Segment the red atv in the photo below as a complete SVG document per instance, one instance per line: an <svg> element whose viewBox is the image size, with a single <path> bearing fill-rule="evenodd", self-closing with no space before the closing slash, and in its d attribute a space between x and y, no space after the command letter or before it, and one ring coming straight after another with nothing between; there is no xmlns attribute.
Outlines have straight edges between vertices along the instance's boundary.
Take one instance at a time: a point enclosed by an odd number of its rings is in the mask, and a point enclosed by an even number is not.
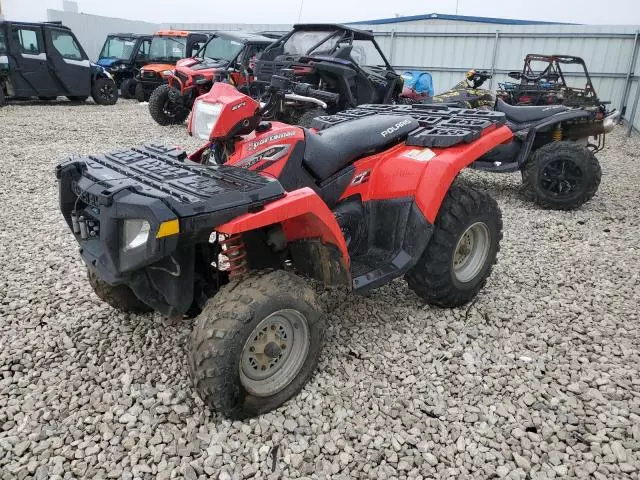
<svg viewBox="0 0 640 480"><path fill-rule="evenodd" d="M501 211L489 195L455 182L458 173L482 155L513 136L500 112L453 109L444 106L368 105L317 120L320 131L262 120L262 111L269 109L225 83L215 83L211 92L196 101L188 129L208 142L189 158L179 149L153 145L66 161L57 168L61 211L79 243L89 274L89 281L99 297L122 311L157 311L169 317L197 316L191 342L189 366L194 385L207 405L233 419L252 416L274 409L301 390L314 372L322 346L326 319L311 288L300 276L309 276L330 285L343 285L361 294L403 275L409 287L428 304L453 308L471 301L486 282L496 258L502 233Z"/></svg>
<svg viewBox="0 0 640 480"><path fill-rule="evenodd" d="M250 79L256 58L274 39L260 35L242 32L216 32L199 51L195 57L179 60L173 73L166 76L168 83L160 85L153 91L149 100L149 110L153 119L160 125L182 124L188 116L195 98L209 91L218 76L228 72L224 79L238 88L245 86Z"/></svg>

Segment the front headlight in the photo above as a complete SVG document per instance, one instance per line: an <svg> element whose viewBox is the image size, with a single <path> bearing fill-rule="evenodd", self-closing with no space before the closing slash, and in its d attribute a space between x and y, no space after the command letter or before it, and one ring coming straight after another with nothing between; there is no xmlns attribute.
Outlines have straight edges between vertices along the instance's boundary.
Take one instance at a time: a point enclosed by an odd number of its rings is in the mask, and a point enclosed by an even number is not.
<svg viewBox="0 0 640 480"><path fill-rule="evenodd" d="M193 110L192 134L203 140L209 140L211 132L217 121L223 108L222 103L209 103L198 99Z"/></svg>
<svg viewBox="0 0 640 480"><path fill-rule="evenodd" d="M123 251L127 251L145 244L148 239L150 231L150 225L148 221L141 219L125 219L123 223L122 248Z"/></svg>
<svg viewBox="0 0 640 480"><path fill-rule="evenodd" d="M166 70L162 72L162 75L165 76L169 76L174 74L174 70Z"/></svg>

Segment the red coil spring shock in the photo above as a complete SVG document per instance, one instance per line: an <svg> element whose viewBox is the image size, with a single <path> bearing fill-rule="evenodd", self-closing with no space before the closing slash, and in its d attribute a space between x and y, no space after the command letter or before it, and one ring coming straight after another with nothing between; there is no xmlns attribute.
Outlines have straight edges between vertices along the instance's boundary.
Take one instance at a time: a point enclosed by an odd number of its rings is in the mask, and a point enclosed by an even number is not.
<svg viewBox="0 0 640 480"><path fill-rule="evenodd" d="M245 247L241 234L233 234L223 239L221 243L223 254L227 257L229 265L228 273L231 280L236 279L246 274L248 270Z"/></svg>

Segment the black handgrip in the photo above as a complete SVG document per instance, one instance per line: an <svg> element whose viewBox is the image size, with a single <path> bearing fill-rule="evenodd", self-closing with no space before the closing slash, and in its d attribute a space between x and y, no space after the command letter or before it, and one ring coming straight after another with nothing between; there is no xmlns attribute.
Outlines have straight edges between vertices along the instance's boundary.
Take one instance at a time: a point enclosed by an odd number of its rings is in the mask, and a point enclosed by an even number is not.
<svg viewBox="0 0 640 480"><path fill-rule="evenodd" d="M321 100L325 102L334 104L338 103L340 97L339 94L331 92L313 89L309 89L308 96L310 96Z"/></svg>

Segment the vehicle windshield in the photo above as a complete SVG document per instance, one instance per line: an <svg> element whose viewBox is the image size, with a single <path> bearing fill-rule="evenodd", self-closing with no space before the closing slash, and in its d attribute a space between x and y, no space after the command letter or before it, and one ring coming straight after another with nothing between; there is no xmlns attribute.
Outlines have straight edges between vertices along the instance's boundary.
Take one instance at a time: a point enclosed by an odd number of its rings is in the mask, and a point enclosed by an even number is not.
<svg viewBox="0 0 640 480"><path fill-rule="evenodd" d="M197 56L200 58L204 57L216 60L223 60L229 62L235 58L245 45L241 42L221 37L214 37L198 52Z"/></svg>
<svg viewBox="0 0 640 480"><path fill-rule="evenodd" d="M294 55L301 55L309 53L320 54L330 52L336 44L342 33L334 30L315 30L311 31L295 31L283 45L285 54ZM319 45L311 52L308 51L324 39L327 39Z"/></svg>
<svg viewBox="0 0 640 480"><path fill-rule="evenodd" d="M100 54L100 58L113 58L123 60L128 60L134 52L136 41L134 38L126 37L108 37L104 45Z"/></svg>
<svg viewBox="0 0 640 480"><path fill-rule="evenodd" d="M371 40L354 40L352 44L351 58L359 65L363 66L378 67L385 67L386 63L379 51Z"/></svg>
<svg viewBox="0 0 640 480"><path fill-rule="evenodd" d="M163 61L172 63L185 57L187 38L186 36L171 37L167 36L154 36L151 43L150 49L149 60L158 62Z"/></svg>

